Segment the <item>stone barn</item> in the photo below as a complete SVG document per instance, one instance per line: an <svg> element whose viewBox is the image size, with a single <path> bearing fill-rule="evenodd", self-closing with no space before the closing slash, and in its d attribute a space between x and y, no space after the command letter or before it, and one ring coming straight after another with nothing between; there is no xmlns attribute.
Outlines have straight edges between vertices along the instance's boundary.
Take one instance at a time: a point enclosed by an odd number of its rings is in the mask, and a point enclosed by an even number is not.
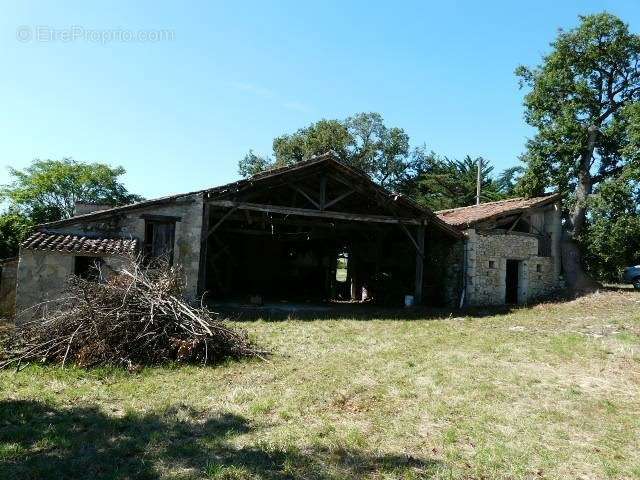
<svg viewBox="0 0 640 480"><path fill-rule="evenodd" d="M39 226L21 246L18 263L6 264L2 287L11 302L13 293L4 277L17 276L16 310L35 312L34 308L59 297L71 273L102 282L137 257L160 257L184 271L185 297L194 302L204 300L216 306L320 305L368 303L399 306L412 299L415 304L442 306L520 304L544 297L562 286L559 248L561 231L559 197L554 195L530 199L510 199L435 213L377 185L368 176L341 163L331 153L289 166L273 169L230 184L114 208L83 205L75 217Z"/></svg>
<svg viewBox="0 0 640 480"><path fill-rule="evenodd" d="M454 305L458 303L462 285L460 264L463 253L464 232L407 198L393 193L374 183L368 176L341 163L330 153L291 166L275 169L226 185L115 208L103 208L92 212L85 204L81 213L71 218L42 225L21 245L17 275L17 308L22 311L58 297L69 275L91 276L98 281L116 272L139 253L149 257L161 257L183 269L185 277L185 296L192 301L206 300L216 304L252 304L283 303L326 304L336 302L370 302L387 305L402 305L408 295L418 304L437 305Z"/></svg>
<svg viewBox="0 0 640 480"><path fill-rule="evenodd" d="M436 212L439 218L464 233L466 239L463 264L464 303L471 306L477 305L522 304L548 296L563 287L561 272L561 250L560 246L562 231L560 198L558 194L528 199L518 198Z"/></svg>

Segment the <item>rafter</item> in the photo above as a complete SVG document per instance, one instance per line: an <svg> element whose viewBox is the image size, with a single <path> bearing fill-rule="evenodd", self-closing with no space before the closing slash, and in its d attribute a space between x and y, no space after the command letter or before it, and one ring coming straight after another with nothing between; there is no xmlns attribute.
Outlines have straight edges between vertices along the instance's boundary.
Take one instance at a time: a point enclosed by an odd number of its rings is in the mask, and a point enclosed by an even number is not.
<svg viewBox="0 0 640 480"><path fill-rule="evenodd" d="M388 216L351 213L338 212L334 211L323 211L301 208L243 202L237 202L225 200L209 201L210 206L225 207L235 209L274 213L286 215L294 215L334 219L352 221L358 221L376 223L400 224L413 225L420 225L423 220L415 218L404 218Z"/></svg>

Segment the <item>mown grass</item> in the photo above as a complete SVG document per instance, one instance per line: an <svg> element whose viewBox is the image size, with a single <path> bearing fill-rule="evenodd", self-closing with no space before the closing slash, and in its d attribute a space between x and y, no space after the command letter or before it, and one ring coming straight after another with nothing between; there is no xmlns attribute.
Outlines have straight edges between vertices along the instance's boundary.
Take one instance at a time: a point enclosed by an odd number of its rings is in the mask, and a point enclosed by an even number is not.
<svg viewBox="0 0 640 480"><path fill-rule="evenodd" d="M259 343L276 352L270 362L247 361L206 368L190 366L148 368L134 375L115 369L91 370L30 367L17 373L0 372L0 478L190 478L238 479L253 478L370 478L437 479L640 478L640 295L632 292L608 292L565 303L539 305L504 314L449 317L418 320L386 319L356 320L254 321L241 323Z"/></svg>

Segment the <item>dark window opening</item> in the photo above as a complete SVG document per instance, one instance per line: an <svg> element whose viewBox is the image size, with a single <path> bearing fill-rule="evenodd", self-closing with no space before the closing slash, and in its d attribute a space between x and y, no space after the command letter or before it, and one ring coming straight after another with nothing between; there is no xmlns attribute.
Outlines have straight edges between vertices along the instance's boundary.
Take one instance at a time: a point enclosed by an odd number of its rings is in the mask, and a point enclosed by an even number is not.
<svg viewBox="0 0 640 480"><path fill-rule="evenodd" d="M76 256L74 263L74 274L79 277L88 280L97 282L102 280L102 266L104 262L102 258L96 257Z"/></svg>
<svg viewBox="0 0 640 480"><path fill-rule="evenodd" d="M175 221L149 220L145 220L145 235L144 250L147 258L160 258L166 260L170 265L173 263L175 231Z"/></svg>
<svg viewBox="0 0 640 480"><path fill-rule="evenodd" d="M538 256L546 257L550 257L552 253L551 235L546 233L538 236Z"/></svg>
<svg viewBox="0 0 640 480"><path fill-rule="evenodd" d="M495 269L495 261L491 260L488 262L489 268L490 269Z"/></svg>

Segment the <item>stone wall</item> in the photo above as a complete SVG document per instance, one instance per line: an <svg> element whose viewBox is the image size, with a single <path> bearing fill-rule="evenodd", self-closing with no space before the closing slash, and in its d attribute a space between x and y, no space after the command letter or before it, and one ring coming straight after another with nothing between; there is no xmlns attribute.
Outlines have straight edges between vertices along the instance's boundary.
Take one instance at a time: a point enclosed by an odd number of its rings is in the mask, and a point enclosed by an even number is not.
<svg viewBox="0 0 640 480"><path fill-rule="evenodd" d="M443 298L444 302L447 307L456 307L459 305L462 286L462 272L465 244L462 240L457 240L451 247L450 253L447 257L447 265L445 277L443 284Z"/></svg>
<svg viewBox="0 0 640 480"><path fill-rule="evenodd" d="M103 234L131 238L137 238L142 245L145 235L145 221L143 215L154 215L180 217L175 226L174 265L183 267L185 274L185 297L191 301L197 298L203 207L202 194L192 194L166 204L154 205L124 212L99 221L87 221L51 230L59 232L98 235Z"/></svg>
<svg viewBox="0 0 640 480"><path fill-rule="evenodd" d="M538 240L535 235L523 233L487 232L480 233L473 229L465 231L468 237L466 248L467 265L466 272L466 292L465 297L467 305L497 305L504 304L506 300L506 272L508 259L520 261L518 272L518 303L523 304L548 295L557 289L559 282L555 267L555 257L538 257Z"/></svg>
<svg viewBox="0 0 640 480"><path fill-rule="evenodd" d="M16 258L16 260L6 261L0 265L0 316L12 317L15 312L16 286L18 261Z"/></svg>
<svg viewBox="0 0 640 480"><path fill-rule="evenodd" d="M201 194L193 194L167 204L159 204L113 214L106 219L80 221L77 223L49 229L53 232L73 234L116 236L128 238L137 238L142 245L145 235L145 224L143 214L181 217L176 223L174 252L174 265L181 266L185 273L185 297L193 302L197 297L203 205ZM37 251L22 249L18 266L17 297L16 303L19 311L56 298L61 294L68 276L74 273L75 255L51 251ZM104 272L107 276L121 269L130 260L117 256L101 256L104 261Z"/></svg>
<svg viewBox="0 0 640 480"><path fill-rule="evenodd" d="M50 251L42 251L21 249L17 272L17 282L16 311L20 314L18 319L25 321L37 314L41 311L40 305L54 301L60 297L65 288L69 276L74 273L76 256L72 254ZM103 256L102 275L108 279L130 261L128 259L116 256Z"/></svg>
<svg viewBox="0 0 640 480"><path fill-rule="evenodd" d="M74 256L55 252L27 250L21 248L18 268L16 309L25 321L38 312L22 313L26 310L38 305L58 298L64 289L68 276L74 272Z"/></svg>

